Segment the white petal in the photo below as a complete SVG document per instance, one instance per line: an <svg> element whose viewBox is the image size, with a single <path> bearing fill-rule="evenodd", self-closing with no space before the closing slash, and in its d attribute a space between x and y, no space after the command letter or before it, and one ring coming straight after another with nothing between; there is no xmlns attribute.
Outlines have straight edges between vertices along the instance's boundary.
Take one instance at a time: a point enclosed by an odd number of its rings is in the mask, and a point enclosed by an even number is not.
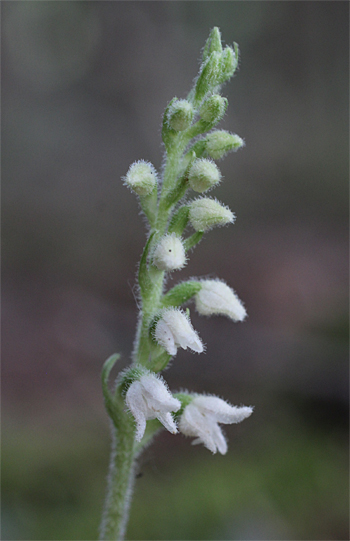
<svg viewBox="0 0 350 541"><path fill-rule="evenodd" d="M212 435L212 421L205 416L201 412L197 407L191 403L185 407L183 415L181 417L179 425L180 430L184 435L197 437L208 449L214 453L216 453L216 447Z"/></svg>
<svg viewBox="0 0 350 541"><path fill-rule="evenodd" d="M222 431L218 424L214 424L213 426L212 424L212 432L211 434L213 438L215 445L220 453L223 455L227 453L227 443Z"/></svg>
<svg viewBox="0 0 350 541"><path fill-rule="evenodd" d="M172 413L166 412L168 413L160 413L157 417L158 419L168 431L174 434L178 433L176 424L171 414ZM176 411L178 410L174 410L172 411Z"/></svg>
<svg viewBox="0 0 350 541"><path fill-rule="evenodd" d="M171 330L166 322L161 318L156 325L155 333L155 337L157 341L161 346L165 348L167 352L171 355L176 355L177 351L177 346L176 348L174 337Z"/></svg>
<svg viewBox="0 0 350 541"><path fill-rule="evenodd" d="M217 422L228 424L239 423L252 414L254 408L242 406L242 407L233 406L216 396L197 395L194 399L192 403L204 412L213 416Z"/></svg>
<svg viewBox="0 0 350 541"><path fill-rule="evenodd" d="M246 316L246 311L242 303L235 293L225 282L218 280L204 280L201 282L202 288L195 296L196 308L199 314L204 315L224 315L230 318L234 321L243 321Z"/></svg>
<svg viewBox="0 0 350 541"><path fill-rule="evenodd" d="M142 393L142 386L139 381L134 381L130 386L126 394L125 400L127 406L131 412L135 419L137 427L135 437L136 441L141 441L145 431L146 425L147 406L144 400Z"/></svg>
<svg viewBox="0 0 350 541"><path fill-rule="evenodd" d="M194 351L200 353L204 350L203 345L198 335L192 326L187 316L179 309L168 309L163 312L162 319L168 326L175 340L175 344L184 349L188 347Z"/></svg>

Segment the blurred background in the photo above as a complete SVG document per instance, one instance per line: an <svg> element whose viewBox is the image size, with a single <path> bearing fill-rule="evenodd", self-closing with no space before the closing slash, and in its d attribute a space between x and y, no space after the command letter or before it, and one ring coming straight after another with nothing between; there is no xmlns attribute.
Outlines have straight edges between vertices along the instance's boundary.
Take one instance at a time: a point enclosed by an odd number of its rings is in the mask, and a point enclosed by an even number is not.
<svg viewBox="0 0 350 541"><path fill-rule="evenodd" d="M212 26L219 26L226 43L238 42L241 53L240 71L222 91L229 100L229 111L219 127L240 134L247 146L219 163L225 179L214 195L238 214L235 226L211 231L193 253L186 269L169 277L169 286L189 276L217 276L228 281L245 303L250 318L236 326L224 318L199 318L190 305L193 324L208 347L205 355L197 356L182 350L165 376L171 388L219 394L233 404L255 405L255 414L241 425L226 427L230 452L225 456L212 456L204 447L192 447L189 439L163 432L141 458L127 538L131 540L343 540L348 539L348 281L348 38L349 4L345 2L198 2L2 1L3 363L2 540L93 540L97 537L109 457L109 428L99 384L103 361L114 352L122 352L121 369L129 363L137 314L133 291L137 264L145 242L145 228L135 196L120 181L133 161L144 158L160 169L162 162L160 126L165 105L175 96L185 98L198 71L200 52Z"/></svg>

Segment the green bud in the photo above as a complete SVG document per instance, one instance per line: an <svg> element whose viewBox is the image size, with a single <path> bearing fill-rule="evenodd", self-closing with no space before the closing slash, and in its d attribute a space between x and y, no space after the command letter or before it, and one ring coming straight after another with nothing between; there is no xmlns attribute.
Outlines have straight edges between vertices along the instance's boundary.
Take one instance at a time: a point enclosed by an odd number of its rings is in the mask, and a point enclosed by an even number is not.
<svg viewBox="0 0 350 541"><path fill-rule="evenodd" d="M211 53L215 51L220 53L222 52L221 35L220 31L218 27L214 27L211 32L208 38L204 47L203 54L203 63Z"/></svg>
<svg viewBox="0 0 350 541"><path fill-rule="evenodd" d="M193 228L197 231L207 231L216 226L223 226L229 223L233 223L235 218L234 215L228 207L226 207L216 200L209 198L200 198L192 202L190 206L189 219Z"/></svg>
<svg viewBox="0 0 350 541"><path fill-rule="evenodd" d="M202 158L203 159L196 159L193 163L189 171L188 178L189 183L193 190L197 192L202 193L206 191L220 182L221 178L221 174L218 168L214 162L210 160Z"/></svg>
<svg viewBox="0 0 350 541"><path fill-rule="evenodd" d="M237 67L238 63L238 48L237 44L234 44L235 50L228 46L223 50L221 57L221 71L220 84L230 79L233 75Z"/></svg>
<svg viewBox="0 0 350 541"><path fill-rule="evenodd" d="M157 174L155 169L152 164L141 159L140 161L133 163L130 167L124 179L125 184L131 188L137 195L142 196L146 196L150 194L153 190L157 183Z"/></svg>
<svg viewBox="0 0 350 541"><path fill-rule="evenodd" d="M191 104L186 100L177 100L170 105L168 112L168 123L171 128L177 131L183 131L187 129L191 125L193 118L194 112Z"/></svg>
<svg viewBox="0 0 350 541"><path fill-rule="evenodd" d="M221 53L214 51L210 55L206 61L201 67L201 71L197 80L195 88L195 103L200 103L208 92L212 90L218 83L222 73L221 60Z"/></svg>
<svg viewBox="0 0 350 541"><path fill-rule="evenodd" d="M225 156L229 151L235 151L244 146L244 141L239 136L235 134L231 134L224 130L218 130L207 135L206 141L206 151L209 156L213 159L219 159Z"/></svg>
<svg viewBox="0 0 350 541"><path fill-rule="evenodd" d="M200 109L200 115L202 119L213 124L219 122L223 117L226 110L228 104L228 100L217 94L208 98L203 104Z"/></svg>

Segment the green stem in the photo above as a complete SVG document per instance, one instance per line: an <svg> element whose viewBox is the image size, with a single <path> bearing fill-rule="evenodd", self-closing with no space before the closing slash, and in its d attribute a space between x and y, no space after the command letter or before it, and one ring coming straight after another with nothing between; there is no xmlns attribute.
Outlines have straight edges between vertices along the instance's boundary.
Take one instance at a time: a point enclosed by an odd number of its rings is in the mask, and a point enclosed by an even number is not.
<svg viewBox="0 0 350 541"><path fill-rule="evenodd" d="M112 447L109 470L107 495L100 530L100 541L121 541L124 537L128 517L130 498L133 486L135 476L134 472L135 468L134 454L135 456L134 420L129 414L123 411L124 401L120 396L121 403L118 408L118 414L113 417L117 417L118 429L113 423L112 428Z"/></svg>

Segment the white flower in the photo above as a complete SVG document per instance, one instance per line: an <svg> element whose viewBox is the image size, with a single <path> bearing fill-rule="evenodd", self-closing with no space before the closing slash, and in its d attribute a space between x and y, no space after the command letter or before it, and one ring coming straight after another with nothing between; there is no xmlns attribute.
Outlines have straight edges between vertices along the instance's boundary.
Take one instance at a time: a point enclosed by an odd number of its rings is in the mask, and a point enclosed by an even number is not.
<svg viewBox="0 0 350 541"><path fill-rule="evenodd" d="M203 280L201 282L202 288L195 296L196 309L200 315L224 315L230 318L234 321L243 321L246 316L246 311L242 303L231 288L222 281L216 280Z"/></svg>
<svg viewBox="0 0 350 541"><path fill-rule="evenodd" d="M175 412L179 410L181 406L180 401L172 396L163 380L151 373L148 373L141 376L139 380L135 380L130 386L126 394L126 404L134 417L137 425L136 436L136 441L141 441L146 428L146 421L157 418L167 430L174 434L177 433L177 428L174 420L170 412Z"/></svg>
<svg viewBox="0 0 350 541"><path fill-rule="evenodd" d="M229 424L238 423L250 416L253 411L253 407L240 407L232 406L223 400L215 396L196 395L189 405L185 407L179 423L179 429L184 435L198 438L191 443L195 444L202 443L215 454L218 450L221 454L226 454L227 450L227 443L222 431L217 423Z"/></svg>
<svg viewBox="0 0 350 541"><path fill-rule="evenodd" d="M155 338L158 343L165 348L170 355L176 355L178 346L186 350L188 347L194 351L199 353L203 352L203 345L198 335L194 329L188 317L181 310L174 308L170 308L165 310L164 310L156 325L155 332Z"/></svg>
<svg viewBox="0 0 350 541"><path fill-rule="evenodd" d="M170 271L183 268L186 263L186 253L181 239L174 233L168 234L162 237L155 249L153 257L153 262L156 267L161 270Z"/></svg>

